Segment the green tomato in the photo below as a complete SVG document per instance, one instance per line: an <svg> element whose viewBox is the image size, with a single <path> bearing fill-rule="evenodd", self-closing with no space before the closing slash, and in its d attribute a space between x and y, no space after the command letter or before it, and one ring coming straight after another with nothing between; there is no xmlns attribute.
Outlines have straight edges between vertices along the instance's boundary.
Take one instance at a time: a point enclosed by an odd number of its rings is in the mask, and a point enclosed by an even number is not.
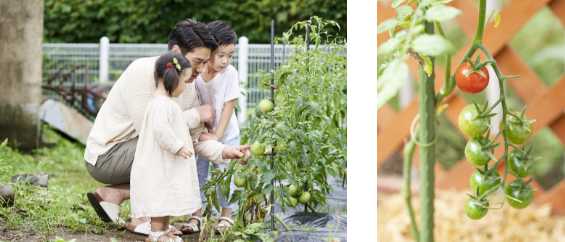
<svg viewBox="0 0 565 242"><path fill-rule="evenodd" d="M529 161L525 160L526 156L522 151L514 149L510 152L509 157L509 166L510 170L514 172L514 173L522 178L524 178L532 174L533 170L533 161Z"/></svg>
<svg viewBox="0 0 565 242"><path fill-rule="evenodd" d="M289 192L291 196L295 197L297 195L298 189L295 185L290 185L288 188L288 192Z"/></svg>
<svg viewBox="0 0 565 242"><path fill-rule="evenodd" d="M465 212L468 217L474 220L477 220L482 218L488 213L488 209L481 206L489 207L489 203L486 201L481 202L476 200L475 198L469 198L465 205Z"/></svg>
<svg viewBox="0 0 565 242"><path fill-rule="evenodd" d="M257 141L255 141L251 146L251 153L252 153L257 156L263 155L265 152L265 145L262 144Z"/></svg>
<svg viewBox="0 0 565 242"><path fill-rule="evenodd" d="M477 186L479 189L479 193L477 194L478 196L482 195L494 187L500 184L501 182L500 174L496 171L495 171L487 178L482 174L478 171L476 171L471 175L470 182L470 187L473 192L477 192ZM487 194L487 196L495 192L493 190L491 193Z"/></svg>
<svg viewBox="0 0 565 242"><path fill-rule="evenodd" d="M311 194L308 192L304 192L299 196L298 201L299 203L304 204L308 203L311 197Z"/></svg>
<svg viewBox="0 0 565 242"><path fill-rule="evenodd" d="M476 166L483 166L487 164L488 164L491 159L487 152L482 150L484 146L480 143L482 142L486 142L486 139L480 136L478 137L474 137L469 140L465 148L465 156L468 161L472 164ZM493 151L491 148L490 152L493 153Z"/></svg>
<svg viewBox="0 0 565 242"><path fill-rule="evenodd" d="M244 165L242 164L237 163L235 166L235 167L236 170L240 170L241 171L246 169L247 168L247 164Z"/></svg>
<svg viewBox="0 0 565 242"><path fill-rule="evenodd" d="M235 178L234 180L234 184L239 188L241 188L245 186L245 181L246 183L245 179L244 179L240 177L241 178Z"/></svg>
<svg viewBox="0 0 565 242"><path fill-rule="evenodd" d="M479 113L476 109L472 103L463 109L460 114L458 120L458 124L461 131L466 135L472 137L482 136L488 129L490 123L490 119L483 120L479 119L475 120ZM482 105L477 106L482 109Z"/></svg>
<svg viewBox="0 0 565 242"><path fill-rule="evenodd" d="M277 129L282 133L283 133L283 128L281 123L278 123L276 126Z"/></svg>
<svg viewBox="0 0 565 242"><path fill-rule="evenodd" d="M285 198L285 202L288 206L292 207L296 207L297 203L298 205L298 200L296 198L292 197L287 197Z"/></svg>
<svg viewBox="0 0 565 242"><path fill-rule="evenodd" d="M274 106L272 102L268 100L263 100L259 103L259 107L262 112L265 113L269 112L273 110Z"/></svg>
<svg viewBox="0 0 565 242"><path fill-rule="evenodd" d="M518 121L514 116L508 115L507 116L507 120L506 124L507 132L507 136L510 142L516 144L522 144L530 138L532 134L533 128L532 124L530 123L521 125L519 124L509 123L512 122L518 122ZM529 120L525 115L523 121L529 121ZM522 115L518 112L514 113L518 116Z"/></svg>
<svg viewBox="0 0 565 242"><path fill-rule="evenodd" d="M526 208L526 207L530 205L533 200L534 194L533 196L533 191L530 190L520 189L520 182L519 180L515 180L511 182L510 182L506 188L505 193L506 195L519 200L521 201L521 203L512 199L507 198L507 201L509 205L515 208L520 209ZM531 188L529 185L526 187L527 189Z"/></svg>
<svg viewBox="0 0 565 242"><path fill-rule="evenodd" d="M277 142L277 144L275 148L275 151L280 152L285 152L286 150L286 146L280 142Z"/></svg>

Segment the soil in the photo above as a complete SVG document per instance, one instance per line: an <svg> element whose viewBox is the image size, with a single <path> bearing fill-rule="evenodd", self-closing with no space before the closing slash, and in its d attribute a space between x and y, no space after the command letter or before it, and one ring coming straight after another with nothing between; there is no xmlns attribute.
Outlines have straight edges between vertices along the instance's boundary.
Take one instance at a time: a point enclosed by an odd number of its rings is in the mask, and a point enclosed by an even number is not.
<svg viewBox="0 0 565 242"><path fill-rule="evenodd" d="M90 232L77 232L72 235L72 229L64 227L57 227L53 229L57 232L46 235L46 236L37 231L29 231L11 230L7 229L7 223L3 221L0 221L0 241L42 241L55 240L57 236L61 237L68 241L69 240L76 239L76 241L109 241L114 238L121 242L135 242L139 241L141 242L145 241L146 236L137 235L127 232L111 229L107 230L102 234L97 234ZM199 234L192 234L184 236L182 241L198 241L199 237ZM175 224L176 229L180 229L181 224Z"/></svg>

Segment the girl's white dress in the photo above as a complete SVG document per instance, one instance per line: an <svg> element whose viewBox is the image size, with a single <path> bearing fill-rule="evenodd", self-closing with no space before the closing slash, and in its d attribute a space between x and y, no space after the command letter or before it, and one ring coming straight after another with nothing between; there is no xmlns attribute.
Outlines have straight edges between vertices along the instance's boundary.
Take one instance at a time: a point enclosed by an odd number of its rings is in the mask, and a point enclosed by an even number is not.
<svg viewBox="0 0 565 242"><path fill-rule="evenodd" d="M138 141L130 179L130 193L132 218L147 217L180 216L191 214L201 208L201 203L195 158L195 154L187 159L183 157L175 155L179 149L186 145L190 151L194 153L193 143L188 131L187 122L183 119L181 107L170 98L165 96L159 96L152 99L147 106Z"/></svg>

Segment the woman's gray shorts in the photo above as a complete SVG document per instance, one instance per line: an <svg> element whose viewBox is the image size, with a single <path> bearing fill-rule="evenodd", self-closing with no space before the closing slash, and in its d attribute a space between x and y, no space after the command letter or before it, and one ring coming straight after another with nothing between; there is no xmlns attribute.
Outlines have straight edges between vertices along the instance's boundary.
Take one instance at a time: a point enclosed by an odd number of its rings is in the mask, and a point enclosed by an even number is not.
<svg viewBox="0 0 565 242"><path fill-rule="evenodd" d="M129 183L130 179L131 171L137 145L138 137L137 137L125 142L114 145L110 150L103 154L98 156L97 161L95 166L87 162L86 163L87 170L94 179L101 183L114 185L119 184Z"/></svg>

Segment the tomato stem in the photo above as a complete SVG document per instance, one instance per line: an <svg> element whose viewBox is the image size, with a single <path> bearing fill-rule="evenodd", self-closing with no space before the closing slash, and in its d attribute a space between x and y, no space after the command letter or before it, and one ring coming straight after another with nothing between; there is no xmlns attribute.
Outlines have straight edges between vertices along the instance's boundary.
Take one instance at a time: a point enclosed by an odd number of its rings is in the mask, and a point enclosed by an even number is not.
<svg viewBox="0 0 565 242"><path fill-rule="evenodd" d="M419 233L412 206L411 201L411 191L410 187L411 183L410 177L412 156L415 148L415 143L412 138L404 147L404 162L403 173L404 187L402 192L404 196L407 206L411 222L412 233L414 237L415 241L419 241ZM417 140L417 132L415 137Z"/></svg>
<svg viewBox="0 0 565 242"><path fill-rule="evenodd" d="M479 7L479 16L478 21L477 30L475 34L473 42L476 43L480 43L482 42L485 25L486 4L486 0L480 0Z"/></svg>
<svg viewBox="0 0 565 242"><path fill-rule="evenodd" d="M420 147L420 174L421 212L421 227L420 240L423 242L430 242L434 241L434 237L433 233L434 223L433 217L434 213L434 205L433 203L435 194L434 185L435 149L435 144L432 143L429 147ZM435 74L433 70L430 76L419 65L419 99L420 127L418 135L422 143L430 143L436 138L435 123L435 117L434 82ZM433 22L425 22L425 32L432 35L434 31L434 26ZM432 64L436 59L431 57Z"/></svg>

